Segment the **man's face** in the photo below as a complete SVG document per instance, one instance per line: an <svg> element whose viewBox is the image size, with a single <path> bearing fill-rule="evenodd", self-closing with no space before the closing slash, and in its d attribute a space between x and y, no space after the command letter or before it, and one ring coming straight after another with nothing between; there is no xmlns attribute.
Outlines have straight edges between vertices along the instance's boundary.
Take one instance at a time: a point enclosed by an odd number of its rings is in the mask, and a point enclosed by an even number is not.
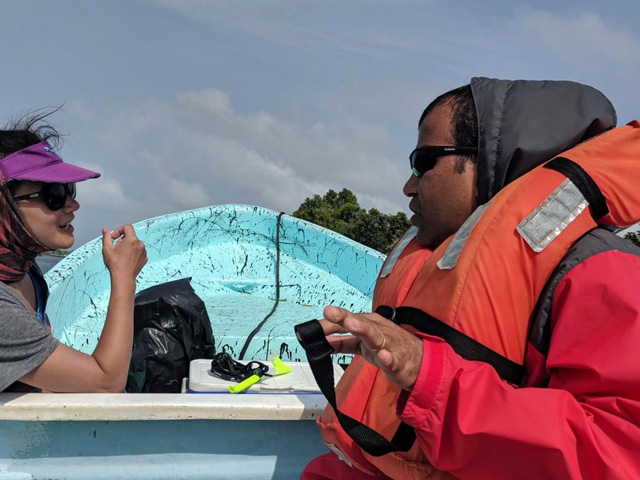
<svg viewBox="0 0 640 480"><path fill-rule="evenodd" d="M411 218L411 223L418 228L417 240L423 246L434 249L451 235L456 232L477 206L476 193L477 165L469 160L464 161L464 172L460 173L455 169L461 156L457 155L440 156L434 168L426 172L419 178L412 174L405 185L403 191L405 195L411 198L409 206L414 214ZM430 146L454 146L451 130L453 111L449 104L436 106L424 120L420 126L417 147Z"/></svg>

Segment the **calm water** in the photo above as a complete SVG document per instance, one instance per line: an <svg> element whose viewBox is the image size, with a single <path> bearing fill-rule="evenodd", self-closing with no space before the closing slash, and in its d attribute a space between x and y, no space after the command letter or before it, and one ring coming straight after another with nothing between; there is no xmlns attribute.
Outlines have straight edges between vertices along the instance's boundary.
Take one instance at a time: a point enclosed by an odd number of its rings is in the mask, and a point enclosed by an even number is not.
<svg viewBox="0 0 640 480"><path fill-rule="evenodd" d="M64 257L48 255L39 255L36 260L37 264L41 269L43 273L45 273L55 266L58 262L64 258Z"/></svg>

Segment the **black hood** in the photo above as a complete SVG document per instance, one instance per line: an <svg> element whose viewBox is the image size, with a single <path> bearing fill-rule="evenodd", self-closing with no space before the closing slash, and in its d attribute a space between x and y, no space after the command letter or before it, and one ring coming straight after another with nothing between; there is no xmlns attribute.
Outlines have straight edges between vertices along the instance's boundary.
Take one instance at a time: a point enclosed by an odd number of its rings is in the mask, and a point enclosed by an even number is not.
<svg viewBox="0 0 640 480"><path fill-rule="evenodd" d="M570 81L513 81L474 77L470 82L478 118L478 204L484 204L507 184L547 160L589 138L616 126L616 113L610 101L601 92L591 87Z"/></svg>

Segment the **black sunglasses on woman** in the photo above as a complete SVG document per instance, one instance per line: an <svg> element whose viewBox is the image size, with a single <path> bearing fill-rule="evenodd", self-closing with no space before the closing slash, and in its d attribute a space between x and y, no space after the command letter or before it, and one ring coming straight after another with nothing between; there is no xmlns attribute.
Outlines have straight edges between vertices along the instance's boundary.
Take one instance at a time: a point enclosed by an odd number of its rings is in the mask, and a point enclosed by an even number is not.
<svg viewBox="0 0 640 480"><path fill-rule="evenodd" d="M64 207L68 196L75 200L76 194L76 183L45 183L43 187L40 191L14 197L14 200L25 200L41 198L46 206L51 210L54 211L58 210Z"/></svg>

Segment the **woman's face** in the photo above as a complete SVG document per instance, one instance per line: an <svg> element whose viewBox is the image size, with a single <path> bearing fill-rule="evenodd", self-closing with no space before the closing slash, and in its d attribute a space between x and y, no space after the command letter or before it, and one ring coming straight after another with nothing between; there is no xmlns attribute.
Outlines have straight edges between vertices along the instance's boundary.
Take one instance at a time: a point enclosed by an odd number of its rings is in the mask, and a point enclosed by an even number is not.
<svg viewBox="0 0 640 480"><path fill-rule="evenodd" d="M41 198L22 200L16 202L23 218L27 225L39 241L51 250L62 249L68 249L74 244L73 227L71 223L74 219L74 212L79 209L79 203L68 195L65 204L60 210L50 210ZM39 192L43 186L42 182L21 181L13 193L14 197Z"/></svg>

